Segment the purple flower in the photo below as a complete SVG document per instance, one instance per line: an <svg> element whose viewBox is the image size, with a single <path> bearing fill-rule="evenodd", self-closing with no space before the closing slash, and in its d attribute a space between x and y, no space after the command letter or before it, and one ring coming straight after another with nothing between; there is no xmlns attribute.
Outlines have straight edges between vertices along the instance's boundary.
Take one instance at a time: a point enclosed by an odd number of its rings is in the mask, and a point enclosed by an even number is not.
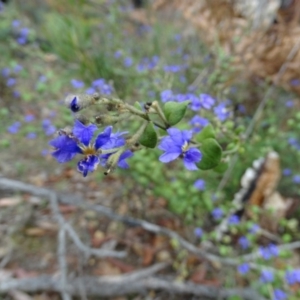
<svg viewBox="0 0 300 300"><path fill-rule="evenodd" d="M215 103L215 99L211 96L208 94L200 94L200 101L201 105L203 108L208 110L212 108L212 107Z"/></svg>
<svg viewBox="0 0 300 300"><path fill-rule="evenodd" d="M133 63L133 59L130 57L126 57L123 62L123 65L127 68L131 67Z"/></svg>
<svg viewBox="0 0 300 300"><path fill-rule="evenodd" d="M26 138L29 139L35 139L37 136L37 134L33 132L31 132L27 134Z"/></svg>
<svg viewBox="0 0 300 300"><path fill-rule="evenodd" d="M114 54L114 57L117 59L121 57L122 55L122 54L121 50L117 50Z"/></svg>
<svg viewBox="0 0 300 300"><path fill-rule="evenodd" d="M293 178L293 182L297 184L299 184L300 182L300 175L294 175Z"/></svg>
<svg viewBox="0 0 300 300"><path fill-rule="evenodd" d="M218 119L222 122L226 120L230 115L230 112L227 110L226 105L225 103L220 103L219 105L214 108L214 112Z"/></svg>
<svg viewBox="0 0 300 300"><path fill-rule="evenodd" d="M300 269L297 269L293 270L288 270L286 273L285 278L287 282L289 285L293 285L297 283L300 283Z"/></svg>
<svg viewBox="0 0 300 300"><path fill-rule="evenodd" d="M249 239L248 241L247 237L243 236L239 238L238 243L241 247L242 249L247 250L245 249L249 248L250 244Z"/></svg>
<svg viewBox="0 0 300 300"><path fill-rule="evenodd" d="M51 120L47 119L44 119L42 122L42 127L46 135L49 136L55 133L56 131L56 127L53 125L52 124Z"/></svg>
<svg viewBox="0 0 300 300"><path fill-rule="evenodd" d="M194 234L197 238L201 238L203 234L203 230L199 227L198 227L194 229Z"/></svg>
<svg viewBox="0 0 300 300"><path fill-rule="evenodd" d="M16 134L19 130L21 126L21 123L20 122L16 122L14 123L10 126L7 128L7 131L12 134Z"/></svg>
<svg viewBox="0 0 300 300"><path fill-rule="evenodd" d="M15 73L18 73L23 70L23 67L22 66L17 64L14 68L15 69L13 69Z"/></svg>
<svg viewBox="0 0 300 300"><path fill-rule="evenodd" d="M163 68L165 72L175 73L180 72L183 68L183 66L179 65L165 65L167 66L163 66L165 67Z"/></svg>
<svg viewBox="0 0 300 300"><path fill-rule="evenodd" d="M273 298L272 300L283 300L287 299L287 294L283 291L280 289L274 289Z"/></svg>
<svg viewBox="0 0 300 300"><path fill-rule="evenodd" d="M24 117L24 121L29 123L30 122L34 121L35 120L35 116L31 114L29 114Z"/></svg>
<svg viewBox="0 0 300 300"><path fill-rule="evenodd" d="M96 89L92 87L88 87L90 88L86 89L85 93L91 95L95 93L96 93Z"/></svg>
<svg viewBox="0 0 300 300"><path fill-rule="evenodd" d="M196 163L200 161L202 157L200 150L194 147L190 147L190 141L192 138L192 131L185 130L181 131L176 128L171 128L167 130L169 136L163 138L160 143L158 147L161 151L162 150L166 152L160 156L159 160L164 163L168 163L178 158L182 156L185 167L189 170L198 170Z"/></svg>
<svg viewBox="0 0 300 300"><path fill-rule="evenodd" d="M232 215L229 217L229 221L228 221L230 225L236 225L240 223L240 218L236 215Z"/></svg>
<svg viewBox="0 0 300 300"><path fill-rule="evenodd" d="M2 76L4 77L8 77L10 73L10 69L8 68L3 68L1 71Z"/></svg>
<svg viewBox="0 0 300 300"><path fill-rule="evenodd" d="M19 98L20 96L20 92L16 90L14 90L13 93L13 95L15 98Z"/></svg>
<svg viewBox="0 0 300 300"><path fill-rule="evenodd" d="M266 247L260 247L260 253L262 257L266 260L270 260L273 256L274 257L278 256L279 252L277 246L273 244L270 244Z"/></svg>
<svg viewBox="0 0 300 300"><path fill-rule="evenodd" d="M173 94L172 90L165 90L160 93L161 101L163 102L174 101L175 98Z"/></svg>
<svg viewBox="0 0 300 300"><path fill-rule="evenodd" d="M238 272L242 275L244 275L248 273L250 269L249 265L248 263L244 263L240 265L239 265L237 269L238 269Z"/></svg>
<svg viewBox="0 0 300 300"><path fill-rule="evenodd" d="M92 141L94 133L98 128L94 125L83 125L80 121L76 120L73 128L72 133L63 133L49 143L52 146L57 149L51 155L56 158L59 163L64 163L69 161L78 154L83 154L84 158L78 162L77 167L78 171L83 173L84 178L90 172L94 171L97 167L100 162L100 154L99 149L104 147L107 143L111 143L115 145L119 145L123 143L123 138L121 142L119 140L116 136L112 134L112 126L107 127L103 132L98 135L94 141ZM116 139L116 141L111 142L110 139Z"/></svg>
<svg viewBox="0 0 300 300"><path fill-rule="evenodd" d="M200 98L195 95L196 94L191 93L187 94L189 95L189 99L187 99L191 101L190 108L194 111L198 111L202 108Z"/></svg>
<svg viewBox="0 0 300 300"><path fill-rule="evenodd" d="M287 102L286 100L285 106L289 108L294 106L294 104L293 100L288 100Z"/></svg>
<svg viewBox="0 0 300 300"><path fill-rule="evenodd" d="M214 209L211 213L214 219L217 220L221 219L223 215L223 211L222 209L217 207L217 208Z"/></svg>
<svg viewBox="0 0 300 300"><path fill-rule="evenodd" d="M201 191L205 190L205 181L203 179L199 179L194 183L194 187L199 190Z"/></svg>
<svg viewBox="0 0 300 300"><path fill-rule="evenodd" d="M77 88L79 89L84 87L84 82L76 79L72 79L71 82L72 86L77 89Z"/></svg>
<svg viewBox="0 0 300 300"><path fill-rule="evenodd" d="M175 98L176 98L177 102L183 102L187 100L189 100L189 98L187 94L177 94Z"/></svg>
<svg viewBox="0 0 300 300"><path fill-rule="evenodd" d="M14 78L8 78L6 84L8 87L11 87L15 85L16 83L16 79Z"/></svg>
<svg viewBox="0 0 300 300"><path fill-rule="evenodd" d="M38 79L39 82L43 83L47 81L47 77L44 75L40 75Z"/></svg>
<svg viewBox="0 0 300 300"><path fill-rule="evenodd" d="M124 145L125 143L125 139L121 136L123 135L127 133L128 132L119 132L115 133L111 133L110 139L107 143L103 145L102 149L111 149L120 147ZM129 168L129 166L127 162L126 163L126 159L132 157L133 153L129 150L125 150L121 155L118 162L118 167L125 169ZM108 159L112 154L105 154L100 156L101 162L102 165L105 166Z"/></svg>
<svg viewBox="0 0 300 300"><path fill-rule="evenodd" d="M298 86L300 84L300 80L298 79L292 79L290 82L291 85L294 86Z"/></svg>
<svg viewBox="0 0 300 300"><path fill-rule="evenodd" d="M250 233L255 234L260 230L260 226L257 224L253 224L251 228L249 230Z"/></svg>
<svg viewBox="0 0 300 300"><path fill-rule="evenodd" d="M282 174L285 176L290 176L292 173L291 169L285 168L284 170L283 168Z"/></svg>
<svg viewBox="0 0 300 300"><path fill-rule="evenodd" d="M113 90L112 86L107 83L104 78L100 78L95 80L92 82L92 88L94 88L94 91L92 92L96 92L98 90L101 94L106 95L111 95L113 91ZM92 90L91 87L89 93L93 91Z"/></svg>
<svg viewBox="0 0 300 300"><path fill-rule="evenodd" d="M191 119L189 123L194 127L193 130L196 133L200 132L202 128L208 125L209 123L210 122L206 119L197 115L195 116Z"/></svg>
<svg viewBox="0 0 300 300"><path fill-rule="evenodd" d="M12 27L16 28L20 26L21 25L21 21L16 19L14 20L13 20L11 24L12 26Z"/></svg>
<svg viewBox="0 0 300 300"><path fill-rule="evenodd" d="M262 270L260 280L263 283L269 283L274 281L274 275L272 271L268 270Z"/></svg>

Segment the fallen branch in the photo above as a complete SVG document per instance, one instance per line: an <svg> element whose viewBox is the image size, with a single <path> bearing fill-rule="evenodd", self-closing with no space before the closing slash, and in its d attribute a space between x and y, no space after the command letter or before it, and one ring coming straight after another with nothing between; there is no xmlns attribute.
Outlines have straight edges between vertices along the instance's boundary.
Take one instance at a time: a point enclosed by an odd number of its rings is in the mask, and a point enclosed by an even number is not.
<svg viewBox="0 0 300 300"><path fill-rule="evenodd" d="M56 197L61 203L66 204L79 206L79 207L95 211L113 220L119 221L130 226L137 226L153 233L166 235L167 236L178 241L183 248L200 257L207 260L233 266L237 266L245 261L249 262L259 257L259 251L255 252L235 258L225 258L212 254L208 253L204 250L197 247L183 238L178 234L171 230L146 221L116 214L109 208L99 205L92 205L87 203L78 197L74 196L58 194L50 190L33 186L33 185L23 183L18 181L2 178L0 178L0 189L13 191L26 192L38 196L42 196L51 199L51 197ZM278 250L293 250L300 247L300 240L299 242L295 242L278 246ZM263 269L267 267L251 263L250 267L254 269ZM100 249L93 249L97 251L105 251ZM97 255L93 251L92 254ZM76 243L73 238L74 243Z"/></svg>
<svg viewBox="0 0 300 300"><path fill-rule="evenodd" d="M141 293L145 293L150 290L158 290L167 292L171 294L190 295L205 297L211 299L225 299L231 296L238 296L246 300L266 300L254 290L246 288L237 289L228 289L195 284L191 282L178 282L173 280L169 280L163 277L155 277L143 278L139 280L127 280L128 274L117 276L87 277L68 279L67 289L69 294L74 296L79 295L79 282L83 283L86 289L87 296L109 297ZM62 284L59 278L51 276L43 275L35 278L19 279L14 279L4 280L0 282L0 293L6 293L11 290L18 290L32 293L44 291L49 291L61 293L62 291Z"/></svg>

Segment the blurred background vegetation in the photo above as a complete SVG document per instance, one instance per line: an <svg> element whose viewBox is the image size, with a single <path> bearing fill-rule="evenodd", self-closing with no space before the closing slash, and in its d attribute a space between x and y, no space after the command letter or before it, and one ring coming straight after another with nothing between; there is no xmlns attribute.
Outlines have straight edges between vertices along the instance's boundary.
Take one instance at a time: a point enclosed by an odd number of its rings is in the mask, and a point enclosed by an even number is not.
<svg viewBox="0 0 300 300"><path fill-rule="evenodd" d="M244 78L237 75L233 57L227 54L217 42L211 47L200 38L196 28L183 19L179 12L154 11L149 2L143 13L133 7L131 1L77 0L43 0L13 1L1 8L0 15L0 104L0 137L0 175L64 191L75 192L77 182L95 182L94 188L109 193L115 193L108 188L118 183L117 199L113 206L118 207L121 201L127 203L134 214L146 214L140 207L147 208L152 201L160 201L169 213L176 216L185 224L187 235L194 240L193 231L194 227L205 227L209 232L215 223L210 216L215 207L220 207L226 211L239 188L241 176L254 160L265 155L272 149L279 153L282 169L286 171L279 184L279 190L284 196L299 199L300 183L300 172L299 167L300 155L298 143L300 125L299 98L291 90L277 87L268 100L265 108L254 128L254 133L245 140L244 133L270 85L270 80L258 77ZM189 111L184 122L179 123L181 129L191 129L190 121L193 116L198 115L207 118L214 126L225 154L223 158L224 166L223 170L189 172L179 163L164 165L157 160L161 151L148 149L137 152L129 162L130 170L118 170L107 178L100 169L87 179L80 179L75 172L76 166L74 162L59 166L51 156L48 143L57 129L72 125L73 117L63 105L63 100L68 93L83 92L89 88L94 80L102 78L112 85L120 98L133 104L161 100L163 91L170 90L177 94L196 93L207 93L222 101L230 100L227 111L231 114L224 122L208 111ZM238 154L238 159L230 178L222 191L218 187L233 153ZM140 124L135 121L122 123L118 129L133 132ZM205 180L205 187L199 189L193 185L199 179ZM289 233L287 240L297 239L298 233ZM291 216L298 219L299 215L296 207ZM226 253L234 250L226 247ZM254 223L250 220L246 228Z"/></svg>

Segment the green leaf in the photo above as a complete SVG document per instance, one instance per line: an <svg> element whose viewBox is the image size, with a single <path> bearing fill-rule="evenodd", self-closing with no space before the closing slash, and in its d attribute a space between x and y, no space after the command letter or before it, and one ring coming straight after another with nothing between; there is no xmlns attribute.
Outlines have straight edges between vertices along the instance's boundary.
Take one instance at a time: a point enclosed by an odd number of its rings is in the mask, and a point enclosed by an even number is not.
<svg viewBox="0 0 300 300"><path fill-rule="evenodd" d="M142 111L142 109L140 104L137 100L134 104L134 107L137 109Z"/></svg>
<svg viewBox="0 0 300 300"><path fill-rule="evenodd" d="M214 169L215 172L220 173L224 173L227 169L229 164L227 163L229 162L220 162Z"/></svg>
<svg viewBox="0 0 300 300"><path fill-rule="evenodd" d="M190 101L185 101L180 103L176 102L168 102L164 105L163 110L164 113L169 125L173 126L174 125L181 121L184 116L186 112L187 106L189 105Z"/></svg>
<svg viewBox="0 0 300 300"><path fill-rule="evenodd" d="M217 166L220 162L222 155L222 150L220 146L216 140L212 138L207 138L209 139L205 139L200 147L200 150L202 154L202 158L201 160L197 165L200 169L204 170L208 170L213 168Z"/></svg>
<svg viewBox="0 0 300 300"><path fill-rule="evenodd" d="M215 132L213 126L210 124L208 124L208 125L204 127L200 133L195 136L195 138L197 142L201 142L205 140L206 139L211 138L215 139Z"/></svg>
<svg viewBox="0 0 300 300"><path fill-rule="evenodd" d="M141 145L142 145L149 148L155 148L157 143L158 137L157 139L157 134L152 123L149 122L142 136L139 141Z"/></svg>

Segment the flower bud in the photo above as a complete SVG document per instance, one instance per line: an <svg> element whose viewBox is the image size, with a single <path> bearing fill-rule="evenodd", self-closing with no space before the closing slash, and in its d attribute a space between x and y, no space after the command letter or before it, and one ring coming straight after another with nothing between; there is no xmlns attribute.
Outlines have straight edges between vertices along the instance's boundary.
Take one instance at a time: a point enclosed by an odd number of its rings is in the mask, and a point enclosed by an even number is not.
<svg viewBox="0 0 300 300"><path fill-rule="evenodd" d="M113 125L117 123L120 119L118 116L111 116L106 114L103 114L99 115L95 117L95 121L97 124L104 125Z"/></svg>
<svg viewBox="0 0 300 300"><path fill-rule="evenodd" d="M99 99L99 95L98 94L90 95L85 94L73 95L71 94L66 97L65 102L66 106L73 112L75 113L87 107L92 105Z"/></svg>

